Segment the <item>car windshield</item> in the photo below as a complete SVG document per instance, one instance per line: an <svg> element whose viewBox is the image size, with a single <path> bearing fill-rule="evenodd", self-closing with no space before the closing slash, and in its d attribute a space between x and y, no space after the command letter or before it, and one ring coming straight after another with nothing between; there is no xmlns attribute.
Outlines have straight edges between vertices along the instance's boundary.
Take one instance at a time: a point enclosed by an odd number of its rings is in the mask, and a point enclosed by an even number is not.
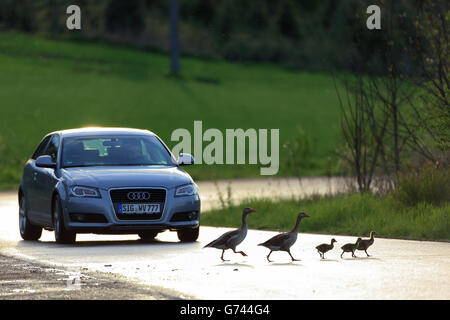
<svg viewBox="0 0 450 320"><path fill-rule="evenodd" d="M107 166L136 166L155 165L172 166L176 165L172 157L166 148L156 136L97 136L95 137L72 137L63 139L62 152L62 167Z"/></svg>

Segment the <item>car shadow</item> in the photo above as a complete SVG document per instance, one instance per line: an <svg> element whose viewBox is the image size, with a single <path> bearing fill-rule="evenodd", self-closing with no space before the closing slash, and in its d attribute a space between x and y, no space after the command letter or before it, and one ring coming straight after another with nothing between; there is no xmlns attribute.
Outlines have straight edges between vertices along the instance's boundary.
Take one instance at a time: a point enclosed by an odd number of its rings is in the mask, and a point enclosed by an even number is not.
<svg viewBox="0 0 450 320"><path fill-rule="evenodd" d="M181 248L179 247L193 248L201 246L199 241L191 242L169 241L165 241L157 239L151 240L152 241L138 239L134 240L126 239L122 240L118 240L83 240L77 241L73 244L60 244L53 241L27 241L23 240L18 242L17 247L20 248L27 248L39 246L49 248L66 248L70 250L72 248L91 248L121 246L148 247L157 246L163 246Z"/></svg>

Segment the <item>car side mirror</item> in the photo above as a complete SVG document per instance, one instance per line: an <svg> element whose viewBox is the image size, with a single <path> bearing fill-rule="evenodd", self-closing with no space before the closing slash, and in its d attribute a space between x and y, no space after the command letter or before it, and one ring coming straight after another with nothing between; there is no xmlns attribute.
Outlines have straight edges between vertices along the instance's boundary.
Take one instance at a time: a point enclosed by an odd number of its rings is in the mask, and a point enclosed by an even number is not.
<svg viewBox="0 0 450 320"><path fill-rule="evenodd" d="M35 164L37 167L48 168L56 168L56 163L54 163L50 155L44 155L37 158Z"/></svg>
<svg viewBox="0 0 450 320"><path fill-rule="evenodd" d="M182 166L183 165L190 165L194 164L194 159L192 155L190 154L184 153L180 153L178 160L178 165Z"/></svg>

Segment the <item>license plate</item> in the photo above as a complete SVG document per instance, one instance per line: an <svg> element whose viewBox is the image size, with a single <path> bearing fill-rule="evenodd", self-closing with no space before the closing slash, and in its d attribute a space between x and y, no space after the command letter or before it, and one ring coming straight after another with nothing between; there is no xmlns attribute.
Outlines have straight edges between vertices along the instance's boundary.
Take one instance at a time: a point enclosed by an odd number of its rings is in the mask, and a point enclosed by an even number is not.
<svg viewBox="0 0 450 320"><path fill-rule="evenodd" d="M119 204L118 207L118 212L121 214L149 214L160 213L160 205L158 202L157 204L153 203L137 203L135 204Z"/></svg>

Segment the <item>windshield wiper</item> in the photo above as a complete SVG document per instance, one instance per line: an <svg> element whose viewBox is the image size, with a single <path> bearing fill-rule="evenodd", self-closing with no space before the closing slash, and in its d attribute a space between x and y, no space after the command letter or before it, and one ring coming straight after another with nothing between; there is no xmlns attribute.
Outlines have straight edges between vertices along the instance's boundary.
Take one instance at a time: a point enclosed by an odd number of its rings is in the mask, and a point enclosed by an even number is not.
<svg viewBox="0 0 450 320"><path fill-rule="evenodd" d="M175 166L175 164L160 164L154 163L152 164L87 164L69 165L63 166L62 168L84 167L99 166L150 166L154 165L161 166Z"/></svg>
<svg viewBox="0 0 450 320"><path fill-rule="evenodd" d="M163 164L155 163L151 163L149 164L112 164L109 166L175 166L175 164Z"/></svg>
<svg viewBox="0 0 450 320"><path fill-rule="evenodd" d="M101 166L97 164L91 165L83 164L79 164L77 165L68 165L61 167L63 168L67 168L82 167L98 166Z"/></svg>

